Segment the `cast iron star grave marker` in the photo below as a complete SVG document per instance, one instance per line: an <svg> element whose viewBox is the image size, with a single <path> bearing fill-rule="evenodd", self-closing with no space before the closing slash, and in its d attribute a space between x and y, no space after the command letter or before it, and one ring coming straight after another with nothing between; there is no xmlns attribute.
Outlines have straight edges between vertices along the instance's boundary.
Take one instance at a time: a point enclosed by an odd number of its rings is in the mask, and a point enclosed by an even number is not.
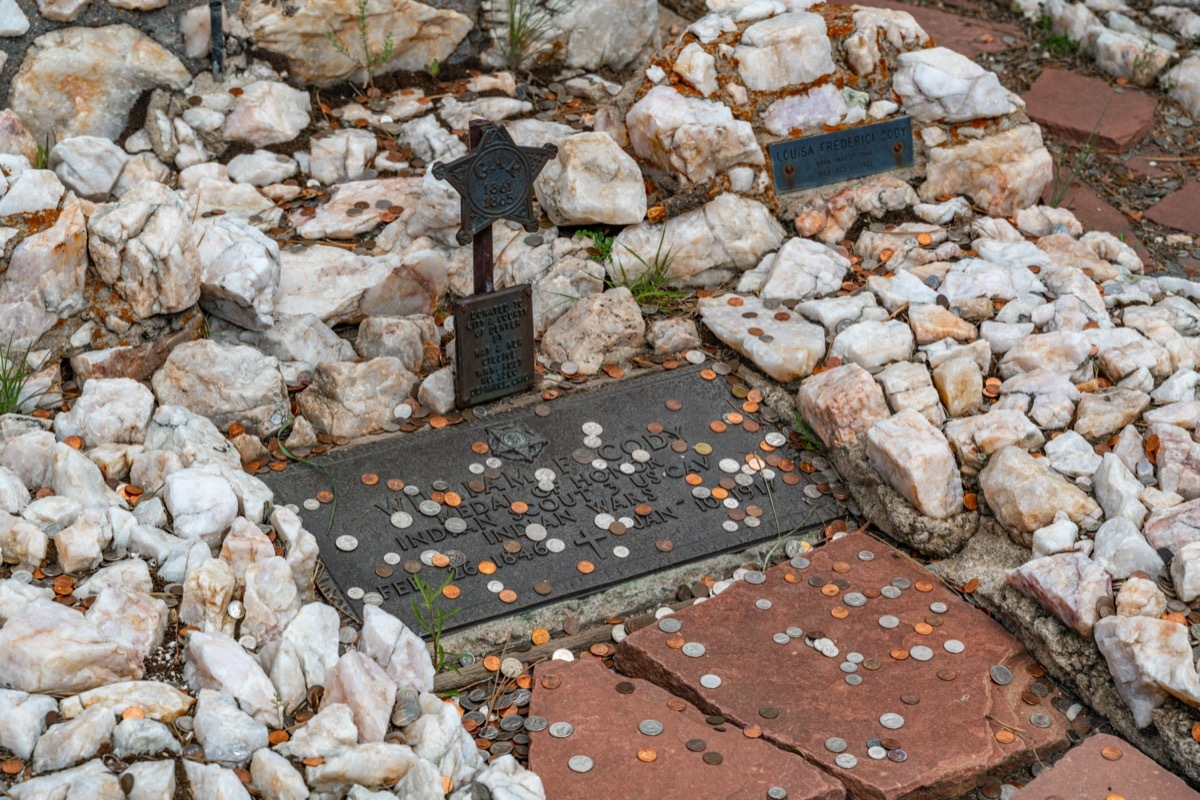
<svg viewBox="0 0 1200 800"><path fill-rule="evenodd" d="M532 205L532 183L558 148L550 143L539 148L517 146L503 126L489 124L484 120L470 121L471 153L448 163L435 163L433 177L449 182L461 196L462 221L456 239L463 245L473 241L474 295L454 304L456 361L455 380L456 401L459 407L473 406L532 388L534 381L534 346L531 287L526 284L495 291L493 280L494 262L492 224L498 220L513 220L532 233L539 229Z"/></svg>

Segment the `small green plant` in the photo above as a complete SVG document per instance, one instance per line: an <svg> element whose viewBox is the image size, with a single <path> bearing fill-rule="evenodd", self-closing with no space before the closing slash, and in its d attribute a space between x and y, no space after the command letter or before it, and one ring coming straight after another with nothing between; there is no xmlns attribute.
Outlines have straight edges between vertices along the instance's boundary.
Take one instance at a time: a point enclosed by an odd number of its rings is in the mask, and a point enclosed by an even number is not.
<svg viewBox="0 0 1200 800"><path fill-rule="evenodd" d="M0 414L16 413L23 402L30 400L31 396L25 396L25 389L30 373L28 362L32 342L22 351L13 347L14 335L10 333L9 341L0 351Z"/></svg>
<svg viewBox="0 0 1200 800"><path fill-rule="evenodd" d="M36 146L35 162L34 168L38 170L43 170L47 168L49 154L52 149L51 139L51 135L47 133L43 143Z"/></svg>
<svg viewBox="0 0 1200 800"><path fill-rule="evenodd" d="M515 70L525 67L530 59L541 46L541 38L551 27L553 17L568 7L573 0L508 0L507 29L507 40L505 44L505 57L508 67Z"/></svg>
<svg viewBox="0 0 1200 800"><path fill-rule="evenodd" d="M1111 97L1097 120L1084 146L1076 153L1064 178L1062 171L1056 160L1054 164L1054 173L1053 190L1048 205L1054 208L1058 208L1065 198L1068 191L1077 178L1086 171L1094 159L1097 151L1098 130L1111 102Z"/></svg>
<svg viewBox="0 0 1200 800"><path fill-rule="evenodd" d="M283 438L294 426L293 420L276 432L276 442L279 449L287 459L313 468L321 472L329 482L330 489L333 499L330 505L330 514L326 533L331 532L337 509L338 497L336 482L331 474L325 467L310 460L296 456L284 444Z"/></svg>
<svg viewBox="0 0 1200 800"><path fill-rule="evenodd" d="M366 72L366 86L373 86L373 75L376 68L390 63L396 54L392 31L388 31L385 37L382 49L378 50L372 48L369 41L369 19L368 8L369 0L357 0L357 27L362 55L352 54L351 49L339 39L333 28L326 28L325 36L336 51L358 64Z"/></svg>
<svg viewBox="0 0 1200 800"><path fill-rule="evenodd" d="M426 66L426 71L432 80L436 81L440 70L441 63L436 57Z"/></svg>
<svg viewBox="0 0 1200 800"><path fill-rule="evenodd" d="M824 447L820 439L810 426L798 410L795 414L794 428L799 439L799 446L806 450L817 452L822 452Z"/></svg>
<svg viewBox="0 0 1200 800"><path fill-rule="evenodd" d="M462 609L454 608L448 611L442 608L439 601L443 591L453 580L455 576L451 573L438 588L427 582L418 575L413 575L413 580L422 596L420 602L414 599L410 605L420 625L429 636L435 652L434 661L435 672L439 672L448 667L457 673L459 668L447 662L447 656L455 656L459 654L447 653L442 646L442 639L445 621Z"/></svg>
<svg viewBox="0 0 1200 800"><path fill-rule="evenodd" d="M1067 36L1059 34L1054 34L1047 37L1042 41L1047 50L1057 55L1064 56L1069 54L1078 52L1080 48L1079 43L1071 39Z"/></svg>
<svg viewBox="0 0 1200 800"><path fill-rule="evenodd" d="M589 259L598 263L606 263L611 260L614 241L614 237L597 230L584 229L576 232L576 236L591 240L592 246L589 250Z"/></svg>
<svg viewBox="0 0 1200 800"><path fill-rule="evenodd" d="M687 295L687 293L666 288L666 284L671 277L672 253L669 247L664 253L666 226L664 225L657 249L652 259L648 260L623 243L622 246L643 266L643 271L635 278L630 278L619 258L613 256L617 279L613 282L614 286L622 286L629 289L634 299L639 305L652 304L669 304Z"/></svg>
<svg viewBox="0 0 1200 800"><path fill-rule="evenodd" d="M1136 83L1146 78L1152 79L1156 72L1158 47L1152 41L1147 39L1138 55L1134 60L1130 68L1128 78Z"/></svg>

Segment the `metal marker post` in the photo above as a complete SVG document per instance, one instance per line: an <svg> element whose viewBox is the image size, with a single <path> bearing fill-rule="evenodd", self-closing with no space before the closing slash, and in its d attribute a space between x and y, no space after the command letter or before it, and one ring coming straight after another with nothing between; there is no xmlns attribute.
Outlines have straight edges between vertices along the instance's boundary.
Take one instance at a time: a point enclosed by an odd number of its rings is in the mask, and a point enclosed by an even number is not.
<svg viewBox="0 0 1200 800"><path fill-rule="evenodd" d="M225 56L223 28L223 8L221 0L210 0L209 4L211 37L210 42L210 52L212 71L215 79L219 81L223 80L224 74L224 60Z"/></svg>
<svg viewBox="0 0 1200 800"><path fill-rule="evenodd" d="M490 223L473 236L473 257L474 295L489 294L494 291L494 254L493 225ZM472 119L469 124L469 146L471 151L476 151L482 138L484 129L490 124L486 119Z"/></svg>

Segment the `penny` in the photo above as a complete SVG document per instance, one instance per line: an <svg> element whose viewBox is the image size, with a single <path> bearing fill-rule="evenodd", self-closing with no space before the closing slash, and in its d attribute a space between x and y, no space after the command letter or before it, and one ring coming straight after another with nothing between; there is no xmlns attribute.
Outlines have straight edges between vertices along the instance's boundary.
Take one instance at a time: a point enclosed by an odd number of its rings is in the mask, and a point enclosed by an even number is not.
<svg viewBox="0 0 1200 800"><path fill-rule="evenodd" d="M672 636L667 639L665 643L668 648L677 650L683 648L687 642L683 637L677 636Z"/></svg>
<svg viewBox="0 0 1200 800"><path fill-rule="evenodd" d="M692 752L702 752L707 749L707 745L705 741L701 739L693 739L686 741L685 748Z"/></svg>
<svg viewBox="0 0 1200 800"><path fill-rule="evenodd" d="M591 562L586 560L582 560L577 563L577 570L583 574L591 574L595 569L595 565Z"/></svg>
<svg viewBox="0 0 1200 800"><path fill-rule="evenodd" d="M1107 746L1101 749L1101 754L1104 759L1110 761L1118 761L1123 757L1123 753L1119 748L1112 746Z"/></svg>
<svg viewBox="0 0 1200 800"><path fill-rule="evenodd" d="M375 574L379 577L385 579L392 577L394 571L392 567L386 564L375 566Z"/></svg>
<svg viewBox="0 0 1200 800"><path fill-rule="evenodd" d="M998 685L1004 686L1011 684L1013 677L1011 671L1002 665L993 665L989 670L989 674L992 681Z"/></svg>
<svg viewBox="0 0 1200 800"><path fill-rule="evenodd" d="M638 749L637 756L638 760L644 763L653 763L657 758L657 753L651 749Z"/></svg>
<svg viewBox="0 0 1200 800"><path fill-rule="evenodd" d="M656 542L656 548L661 552L671 552L674 547L673 542L664 539Z"/></svg>
<svg viewBox="0 0 1200 800"><path fill-rule="evenodd" d="M954 670L945 670L939 670L936 674L939 679L947 682L954 681L958 675Z"/></svg>
<svg viewBox="0 0 1200 800"><path fill-rule="evenodd" d="M360 476L361 483L367 486L373 486L379 483L379 475L372 473L365 473Z"/></svg>
<svg viewBox="0 0 1200 800"><path fill-rule="evenodd" d="M880 669L882 666L881 660L876 658L867 658L862 663L862 665L865 669L873 671Z"/></svg>
<svg viewBox="0 0 1200 800"><path fill-rule="evenodd" d="M722 726L726 721L725 716L719 715L710 715L706 717L706 723L715 726Z"/></svg>
<svg viewBox="0 0 1200 800"><path fill-rule="evenodd" d="M908 650L901 648L896 648L891 650L890 655L895 660L901 661L909 659L909 654Z"/></svg>
<svg viewBox="0 0 1200 800"><path fill-rule="evenodd" d="M594 763L592 759L583 755L577 755L572 757L568 761L568 765L571 770L577 773L585 773L590 771L594 768Z"/></svg>
<svg viewBox="0 0 1200 800"><path fill-rule="evenodd" d="M903 693L900 698L903 703L907 705L918 705L920 702L920 696L914 693Z"/></svg>
<svg viewBox="0 0 1200 800"><path fill-rule="evenodd" d="M688 706L686 702L678 698L670 698L666 704L669 709L679 712L687 710Z"/></svg>
<svg viewBox="0 0 1200 800"><path fill-rule="evenodd" d="M1014 742L1016 737L1010 730L1001 729L995 733L994 738L999 742L1003 744L1010 744Z"/></svg>
<svg viewBox="0 0 1200 800"><path fill-rule="evenodd" d="M438 553L431 556L431 565L438 568L444 568L450 565L450 560L448 556L442 553Z"/></svg>
<svg viewBox="0 0 1200 800"><path fill-rule="evenodd" d="M667 400L666 400L664 404L667 409L671 411L679 411L682 407L682 403L676 399L672 398Z"/></svg>
<svg viewBox="0 0 1200 800"><path fill-rule="evenodd" d="M913 630L920 635L930 635L933 631L933 626L923 622L915 625Z"/></svg>
<svg viewBox="0 0 1200 800"><path fill-rule="evenodd" d="M1040 678L1046 676L1046 669L1040 665L1035 663L1031 663L1026 668L1026 672L1031 676L1035 678Z"/></svg>
<svg viewBox="0 0 1200 800"><path fill-rule="evenodd" d="M517 596L516 592L510 589L504 589L498 593L498 597L503 603L510 604L517 600Z"/></svg>
<svg viewBox="0 0 1200 800"><path fill-rule="evenodd" d="M932 591L933 587L933 583L926 581L921 581L916 583L914 588L918 591L924 593Z"/></svg>
<svg viewBox="0 0 1200 800"><path fill-rule="evenodd" d="M706 764L713 765L720 765L723 761L723 757L721 754L714 752L707 752L703 754L702 759Z"/></svg>
<svg viewBox="0 0 1200 800"><path fill-rule="evenodd" d="M616 684L615 688L618 693L627 695L635 692L636 686L631 682L623 681Z"/></svg>
<svg viewBox="0 0 1200 800"><path fill-rule="evenodd" d="M1035 706L1040 704L1040 698L1029 690L1021 693L1021 698L1024 703L1028 705Z"/></svg>
<svg viewBox="0 0 1200 800"><path fill-rule="evenodd" d="M849 610L841 606L837 606L830 610L830 615L837 619L846 619L849 615Z"/></svg>
<svg viewBox="0 0 1200 800"><path fill-rule="evenodd" d="M404 561L403 568L408 574L416 574L420 572L422 568L421 562L414 560Z"/></svg>

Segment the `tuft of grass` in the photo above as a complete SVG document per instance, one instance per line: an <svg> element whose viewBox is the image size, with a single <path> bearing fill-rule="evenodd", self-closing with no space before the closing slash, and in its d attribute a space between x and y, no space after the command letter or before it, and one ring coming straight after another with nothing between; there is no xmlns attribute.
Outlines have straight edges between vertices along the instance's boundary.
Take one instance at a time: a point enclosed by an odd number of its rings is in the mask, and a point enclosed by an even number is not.
<svg viewBox="0 0 1200 800"><path fill-rule="evenodd" d="M611 260L614 241L615 237L598 230L583 229L576 232L575 236L590 239L593 245L589 250L589 259L598 263L607 263Z"/></svg>
<svg viewBox="0 0 1200 800"><path fill-rule="evenodd" d="M15 334L10 333L8 343L0 351L0 414L17 413L22 403L32 398L23 396L30 373L28 365L28 358L32 348L32 342L22 351L13 347Z"/></svg>
<svg viewBox="0 0 1200 800"><path fill-rule="evenodd" d="M798 410L795 414L794 428L800 441L800 445L803 449L816 452L823 452L824 448L823 444L812 428L802 416Z"/></svg>
<svg viewBox="0 0 1200 800"><path fill-rule="evenodd" d="M38 170L42 170L47 169L48 163L48 156L53 147L51 143L51 135L47 133L43 144L36 145L36 150L34 168Z"/></svg>
<svg viewBox="0 0 1200 800"><path fill-rule="evenodd" d="M776 535L776 539L772 547L764 554L760 566L761 570L765 571L769 568L776 553L785 543L806 526L814 510L811 506L799 524L786 533L782 531L771 487L771 482L761 475L768 498Z"/></svg>
<svg viewBox="0 0 1200 800"><path fill-rule="evenodd" d="M361 55L352 52L350 48L340 40L332 28L326 28L325 36L336 51L353 61L366 72L366 86L373 86L373 76L376 69L391 62L395 56L395 46L392 32L388 31L385 37L382 50L372 49L368 39L369 27L368 0L357 0L357 26Z"/></svg>
<svg viewBox="0 0 1200 800"><path fill-rule="evenodd" d="M426 66L426 71L432 80L436 81L440 72L441 63L436 57Z"/></svg>
<svg viewBox="0 0 1200 800"><path fill-rule="evenodd" d="M460 611L457 607L447 611L441 607L440 600L443 591L453 580L455 576L452 572L439 587L435 587L417 575L413 575L413 580L422 596L420 602L414 599L410 605L419 623L431 640L435 651L434 662L435 672L439 672L448 667L458 673L459 668L448 662L448 656L456 656L460 654L447 653L442 646L442 640L445 621Z"/></svg>
<svg viewBox="0 0 1200 800"><path fill-rule="evenodd" d="M619 258L613 257L618 277L612 285L627 287L639 305L651 304L668 305L686 296L686 292L665 288L669 279L672 262L672 253L670 249L663 251L666 229L664 224L657 249L653 257L649 260L622 243L622 246L643 266L643 271L635 278L630 278Z"/></svg>
<svg viewBox="0 0 1200 800"><path fill-rule="evenodd" d="M574 0L508 0L508 17L507 40L505 44L505 58L508 68L515 70L526 67L529 60L541 46L541 38L551 27L553 17L567 8Z"/></svg>
<svg viewBox="0 0 1200 800"><path fill-rule="evenodd" d="M338 495L336 483L331 473L323 466L308 459L298 457L289 450L283 442L283 437L292 429L294 421L289 423L276 432L276 442L283 455L290 460L313 468L321 472L329 482L330 490L333 495L333 499L330 505L330 515L326 532L327 536L332 530L333 522L337 511Z"/></svg>

